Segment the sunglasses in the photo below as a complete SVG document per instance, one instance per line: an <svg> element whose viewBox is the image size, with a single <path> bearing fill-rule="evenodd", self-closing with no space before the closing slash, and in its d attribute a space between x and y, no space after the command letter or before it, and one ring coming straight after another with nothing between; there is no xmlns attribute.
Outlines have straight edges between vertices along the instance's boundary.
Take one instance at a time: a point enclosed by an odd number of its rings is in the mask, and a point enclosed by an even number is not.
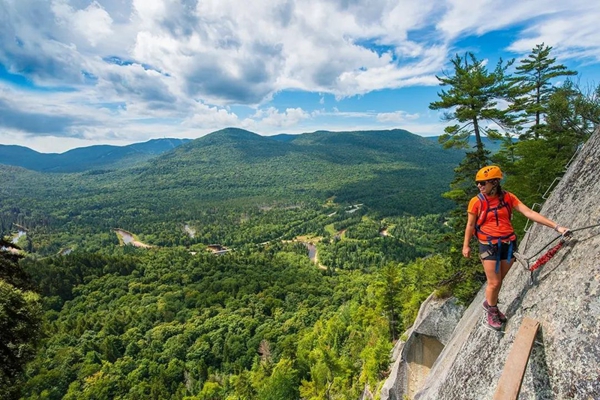
<svg viewBox="0 0 600 400"><path fill-rule="evenodd" d="M490 181L476 181L476 185L479 186L484 186Z"/></svg>

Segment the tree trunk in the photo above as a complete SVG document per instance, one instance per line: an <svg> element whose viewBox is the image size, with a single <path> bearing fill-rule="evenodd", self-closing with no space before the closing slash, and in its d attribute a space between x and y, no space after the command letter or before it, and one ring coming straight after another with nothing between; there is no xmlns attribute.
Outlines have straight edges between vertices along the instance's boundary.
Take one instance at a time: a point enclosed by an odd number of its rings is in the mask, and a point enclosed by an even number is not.
<svg viewBox="0 0 600 400"><path fill-rule="evenodd" d="M473 121L474 130L476 138L476 144L477 152L481 154L484 150L484 146L482 141L479 127L477 118L475 117L474 116Z"/></svg>

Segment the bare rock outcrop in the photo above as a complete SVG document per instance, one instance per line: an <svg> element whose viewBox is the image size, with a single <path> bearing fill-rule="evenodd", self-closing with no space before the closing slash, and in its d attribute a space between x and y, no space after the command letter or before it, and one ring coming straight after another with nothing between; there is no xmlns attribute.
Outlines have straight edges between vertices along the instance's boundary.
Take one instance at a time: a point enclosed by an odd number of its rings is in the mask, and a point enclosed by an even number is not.
<svg viewBox="0 0 600 400"><path fill-rule="evenodd" d="M446 344L450 341L453 332L464 311L464 307L458 304L455 298L439 299L432 294L421 306L416 320L412 327L405 332L406 341L399 340L394 348L392 358L394 360L392 370L389 377L384 384L381 391L381 400L401 400L405 395L411 397L421 387L431 368Z"/></svg>
<svg viewBox="0 0 600 400"><path fill-rule="evenodd" d="M453 335L433 366L421 390L413 398L420 400L492 399L509 352L522 321L526 316L540 322L540 328L526 370L519 399L600 399L600 227L575 231L572 239L546 264L533 274L533 285L529 284L530 272L517 262L505 279L500 295L500 305L509 319L503 332L492 331L483 324L483 289L465 312ZM572 229L584 227L600 223L600 130L597 130L582 149L542 208L542 214ZM558 235L553 230L535 224L521 242L519 252L526 258L543 249Z"/></svg>

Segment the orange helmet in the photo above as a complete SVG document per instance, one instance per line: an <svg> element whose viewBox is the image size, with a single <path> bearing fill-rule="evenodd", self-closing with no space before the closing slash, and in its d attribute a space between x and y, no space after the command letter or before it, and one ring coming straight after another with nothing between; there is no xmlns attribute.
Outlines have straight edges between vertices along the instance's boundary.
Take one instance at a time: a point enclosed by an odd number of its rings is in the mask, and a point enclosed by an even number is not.
<svg viewBox="0 0 600 400"><path fill-rule="evenodd" d="M500 179L504 178L502 172L499 167L495 166L487 166L482 168L477 172L475 181L484 181L494 179Z"/></svg>

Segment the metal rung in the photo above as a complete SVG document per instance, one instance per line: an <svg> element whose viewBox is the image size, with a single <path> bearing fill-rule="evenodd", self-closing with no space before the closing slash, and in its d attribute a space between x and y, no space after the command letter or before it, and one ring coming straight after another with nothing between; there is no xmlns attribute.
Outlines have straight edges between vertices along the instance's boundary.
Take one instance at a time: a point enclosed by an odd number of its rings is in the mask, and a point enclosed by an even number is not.
<svg viewBox="0 0 600 400"><path fill-rule="evenodd" d="M550 194L555 185L555 183L561 180L561 177L558 177L554 179L554 180L550 185L546 191L542 196L542 198L545 200L548 198L549 192Z"/></svg>
<svg viewBox="0 0 600 400"><path fill-rule="evenodd" d="M565 166L564 171L567 171L569 167L580 151L584 146L583 142L582 144L579 145L571 158L567 163Z"/></svg>
<svg viewBox="0 0 600 400"><path fill-rule="evenodd" d="M526 226L525 224L524 232L526 233L529 231L530 227L531 220L527 219ZM531 208L534 212L537 205L541 211L542 204L540 203L534 203Z"/></svg>

